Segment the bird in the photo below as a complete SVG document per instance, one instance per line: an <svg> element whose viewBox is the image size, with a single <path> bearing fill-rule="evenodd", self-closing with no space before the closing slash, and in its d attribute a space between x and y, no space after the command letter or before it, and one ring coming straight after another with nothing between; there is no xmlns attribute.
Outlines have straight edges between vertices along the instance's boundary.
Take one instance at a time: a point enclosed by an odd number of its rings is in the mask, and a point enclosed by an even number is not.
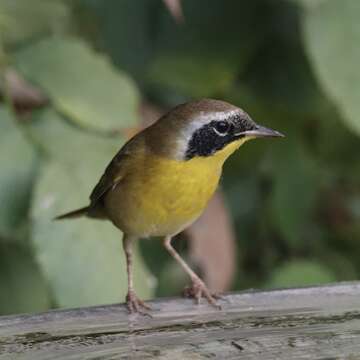
<svg viewBox="0 0 360 360"><path fill-rule="evenodd" d="M161 117L157 121L128 140L113 158L90 195L90 205L61 215L55 219L70 219L84 216L90 218L109 220L123 233L122 244L126 259L127 285L126 305L130 313L146 313L152 308L136 295L133 282L132 244L140 238L162 237L164 247L190 277L192 283L187 292L199 303L203 297L213 306L218 307L216 296L210 292L206 285L190 267L174 248L171 239L189 226L200 216L217 188L222 172L223 165L226 159L248 140L264 137L284 137L280 132L257 124L244 110L225 101L212 99L200 99L178 105Z"/></svg>

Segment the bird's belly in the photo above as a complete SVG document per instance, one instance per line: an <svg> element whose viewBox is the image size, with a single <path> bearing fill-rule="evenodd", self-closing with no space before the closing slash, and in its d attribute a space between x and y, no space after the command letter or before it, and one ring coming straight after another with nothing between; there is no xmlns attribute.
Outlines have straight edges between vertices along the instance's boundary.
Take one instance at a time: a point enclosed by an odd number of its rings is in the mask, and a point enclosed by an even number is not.
<svg viewBox="0 0 360 360"><path fill-rule="evenodd" d="M157 169L146 171L141 175L129 176L115 188L111 192L106 198L106 206L109 217L123 232L141 237L173 235L181 231L198 217L206 206L217 186L221 172L198 168L192 169L170 169L167 163L166 171Z"/></svg>

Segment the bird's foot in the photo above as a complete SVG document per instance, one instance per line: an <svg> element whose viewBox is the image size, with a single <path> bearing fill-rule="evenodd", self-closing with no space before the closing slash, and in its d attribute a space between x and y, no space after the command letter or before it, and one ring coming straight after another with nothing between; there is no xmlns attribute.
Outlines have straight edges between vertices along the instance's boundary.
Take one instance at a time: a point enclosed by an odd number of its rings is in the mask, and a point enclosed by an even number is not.
<svg viewBox="0 0 360 360"><path fill-rule="evenodd" d="M142 300L138 298L134 291L130 290L127 295L126 298L126 304L128 309L131 314L135 313L139 313L143 315L152 316L146 311L151 309L152 308L148 305Z"/></svg>
<svg viewBox="0 0 360 360"><path fill-rule="evenodd" d="M202 280L198 278L196 278L192 280L192 285L185 288L183 292L184 297L193 298L196 300L197 304L200 304L200 301L202 297L206 298L209 303L210 304L218 309L221 309L221 306L215 301L221 297L217 294L212 294Z"/></svg>

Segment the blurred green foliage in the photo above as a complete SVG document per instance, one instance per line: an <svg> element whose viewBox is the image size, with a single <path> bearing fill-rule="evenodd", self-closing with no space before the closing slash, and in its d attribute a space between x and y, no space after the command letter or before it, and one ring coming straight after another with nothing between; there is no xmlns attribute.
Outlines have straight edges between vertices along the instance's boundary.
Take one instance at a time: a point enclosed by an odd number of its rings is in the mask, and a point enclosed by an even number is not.
<svg viewBox="0 0 360 360"><path fill-rule="evenodd" d="M238 237L239 260L234 288L287 286L355 279L360 277L360 80L358 68L360 61L360 2L356 0L254 0L250 1L182 0L185 22L177 25L160 0L30 0L1 0L0 5L0 69L1 73L0 136L0 314L44 310L56 306L64 307L116 302L122 300L126 291L125 268L119 232L110 223L86 220L58 223L50 221L55 215L85 205L89 194L108 162L125 140L120 130L139 122L140 96L166 108L195 97L213 97L230 101L248 111L256 121L284 132L288 136L282 141L261 141L245 146L226 163L223 185L234 220ZM147 298L157 294L174 294L182 285L177 270L159 246L145 241L136 247L136 286L140 296ZM8 67L12 67L28 81L43 91L47 103L39 109L20 113L5 80ZM157 275L159 283L155 286L152 273Z"/></svg>

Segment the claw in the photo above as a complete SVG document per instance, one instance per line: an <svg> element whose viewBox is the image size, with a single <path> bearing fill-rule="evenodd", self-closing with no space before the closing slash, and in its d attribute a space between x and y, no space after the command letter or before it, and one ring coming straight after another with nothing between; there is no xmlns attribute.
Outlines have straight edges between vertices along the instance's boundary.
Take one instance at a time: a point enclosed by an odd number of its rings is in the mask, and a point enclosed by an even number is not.
<svg viewBox="0 0 360 360"><path fill-rule="evenodd" d="M153 317L145 310L151 310L151 307L148 305L142 300L138 298L134 291L129 291L126 297L126 304L130 314L137 313L138 313L142 315Z"/></svg>
<svg viewBox="0 0 360 360"><path fill-rule="evenodd" d="M225 298L225 296L219 292L215 292L211 294L214 299L219 300L224 300Z"/></svg>
<svg viewBox="0 0 360 360"><path fill-rule="evenodd" d="M192 280L192 286L188 287L185 288L183 294L186 297L193 298L196 300L197 304L200 304L201 297L205 297L209 303L210 304L216 308L220 310L221 310L221 306L217 304L216 300L222 297L219 296L221 295L215 294L211 294L210 292L203 281L196 278Z"/></svg>

